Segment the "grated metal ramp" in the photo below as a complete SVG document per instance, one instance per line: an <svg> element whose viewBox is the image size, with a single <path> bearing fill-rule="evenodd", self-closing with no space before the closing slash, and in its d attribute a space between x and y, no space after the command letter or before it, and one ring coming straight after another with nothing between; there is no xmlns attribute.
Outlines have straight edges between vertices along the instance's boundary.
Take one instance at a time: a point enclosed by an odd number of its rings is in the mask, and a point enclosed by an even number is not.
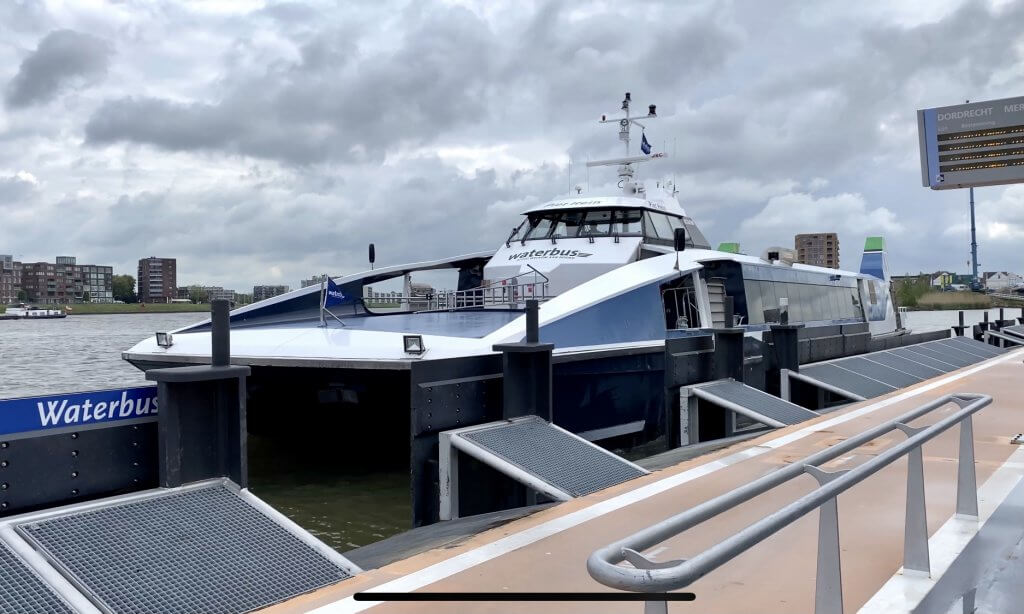
<svg viewBox="0 0 1024 614"><path fill-rule="evenodd" d="M592 493L647 474L646 470L582 438L536 416L529 416L441 432L439 443L440 495L441 520L458 518L458 451L469 455L535 491L557 500L567 500Z"/></svg>
<svg viewBox="0 0 1024 614"><path fill-rule="evenodd" d="M24 561L2 542L0 542L0 614L27 614L36 613L59 614L73 614L73 611L66 602L55 593Z"/></svg>
<svg viewBox="0 0 1024 614"><path fill-rule="evenodd" d="M848 397L854 399L873 398L982 361L1002 355L1007 350L965 337L952 337L934 341L803 366L791 377L827 388L836 392L846 392Z"/></svg>
<svg viewBox="0 0 1024 614"><path fill-rule="evenodd" d="M1014 325L1012 326L1008 326L1001 329L1001 332L1014 336L1024 338L1024 325Z"/></svg>
<svg viewBox="0 0 1024 614"><path fill-rule="evenodd" d="M489 452L538 477L575 497L589 494L645 474L644 470L594 444L556 427L538 418L501 423L464 433L464 438Z"/></svg>
<svg viewBox="0 0 1024 614"><path fill-rule="evenodd" d="M14 524L15 531L100 610L114 614L175 614L181 612L202 612L206 614L228 614L250 612L351 577L341 555L331 556L325 546L300 537L298 529L261 508L264 504L223 479L111 502L47 514Z"/></svg>
<svg viewBox="0 0 1024 614"><path fill-rule="evenodd" d="M732 379L727 379L691 387L691 393L698 397L745 415L770 426L777 427L795 424L817 417L818 413L805 408Z"/></svg>

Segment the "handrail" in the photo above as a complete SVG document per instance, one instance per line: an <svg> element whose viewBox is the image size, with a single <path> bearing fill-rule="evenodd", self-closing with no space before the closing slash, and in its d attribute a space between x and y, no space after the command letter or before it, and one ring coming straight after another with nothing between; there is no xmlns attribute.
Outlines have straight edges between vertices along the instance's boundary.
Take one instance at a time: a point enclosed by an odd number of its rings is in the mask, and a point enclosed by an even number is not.
<svg viewBox="0 0 1024 614"><path fill-rule="evenodd" d="M963 516L977 516L977 501L971 416L993 401L988 395L961 393L944 396L835 445L781 468L758 479L597 550L587 560L587 569L594 579L610 587L640 592L664 592L683 588L820 506L823 512L819 520L819 565L816 612L842 612L841 588L838 576L838 525L834 526L835 544L829 544L827 525L834 509L835 497L904 455L911 454L911 469L908 473L907 524L905 539L905 568L927 572L927 528L924 524L923 470L920 457L922 444L957 424L961 425L956 512ZM817 489L689 559L664 563L651 561L640 553L804 473L809 473L820 481ZM828 473L818 466L897 428L908 434L907 439L852 470ZM949 403L957 404L960 410L930 426L915 428L905 424ZM617 564L627 560L633 564L632 569Z"/></svg>

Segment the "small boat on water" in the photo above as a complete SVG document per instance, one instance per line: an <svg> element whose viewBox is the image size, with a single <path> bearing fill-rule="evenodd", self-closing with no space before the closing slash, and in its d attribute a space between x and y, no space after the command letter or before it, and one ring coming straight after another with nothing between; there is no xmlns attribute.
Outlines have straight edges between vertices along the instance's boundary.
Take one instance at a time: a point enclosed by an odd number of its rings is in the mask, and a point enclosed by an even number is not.
<svg viewBox="0 0 1024 614"><path fill-rule="evenodd" d="M5 313L0 314L0 319L10 320L17 319L56 319L65 318L67 315L63 309L51 309L41 308L23 303L7 306Z"/></svg>

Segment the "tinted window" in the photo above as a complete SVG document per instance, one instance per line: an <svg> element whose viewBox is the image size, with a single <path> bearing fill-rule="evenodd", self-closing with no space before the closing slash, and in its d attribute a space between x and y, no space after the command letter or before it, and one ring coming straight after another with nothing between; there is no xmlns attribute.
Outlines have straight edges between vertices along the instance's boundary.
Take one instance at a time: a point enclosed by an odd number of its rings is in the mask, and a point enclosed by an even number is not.
<svg viewBox="0 0 1024 614"><path fill-rule="evenodd" d="M666 215L649 212L645 212L645 217L648 223L645 232L646 235L663 239L673 240L673 231Z"/></svg>
<svg viewBox="0 0 1024 614"><path fill-rule="evenodd" d="M622 234L642 234L642 223L641 221L643 212L639 210L625 210L615 212L613 228L613 233Z"/></svg>
<svg viewBox="0 0 1024 614"><path fill-rule="evenodd" d="M555 219L560 214L554 213L539 215L531 215L529 218L530 224L530 228L525 235L524 239L538 239L547 237L553 225Z"/></svg>
<svg viewBox="0 0 1024 614"><path fill-rule="evenodd" d="M585 213L580 231L580 236L595 236L608 234L611 226L612 212L609 210L597 210L593 211L588 211Z"/></svg>
<svg viewBox="0 0 1024 614"><path fill-rule="evenodd" d="M764 322L763 313L763 303L760 282L756 280L745 280L744 286L749 324L759 324Z"/></svg>
<svg viewBox="0 0 1024 614"><path fill-rule="evenodd" d="M570 237L576 237L583 217L583 213L579 211L567 211L556 221L555 226L551 234L552 237L557 237L561 238Z"/></svg>

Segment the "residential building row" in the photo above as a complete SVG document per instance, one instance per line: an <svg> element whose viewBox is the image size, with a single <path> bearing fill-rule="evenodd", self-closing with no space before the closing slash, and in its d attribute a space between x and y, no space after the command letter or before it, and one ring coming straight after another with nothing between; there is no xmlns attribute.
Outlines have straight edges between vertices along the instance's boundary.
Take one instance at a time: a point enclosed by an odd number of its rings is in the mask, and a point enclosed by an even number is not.
<svg viewBox="0 0 1024 614"><path fill-rule="evenodd" d="M111 266L87 264L78 265L74 256L58 256L54 262L22 262L14 260L12 255L0 254L0 303L5 304L23 301L41 304L62 304L87 301L101 303L110 303L114 301L112 287L113 271Z"/></svg>

